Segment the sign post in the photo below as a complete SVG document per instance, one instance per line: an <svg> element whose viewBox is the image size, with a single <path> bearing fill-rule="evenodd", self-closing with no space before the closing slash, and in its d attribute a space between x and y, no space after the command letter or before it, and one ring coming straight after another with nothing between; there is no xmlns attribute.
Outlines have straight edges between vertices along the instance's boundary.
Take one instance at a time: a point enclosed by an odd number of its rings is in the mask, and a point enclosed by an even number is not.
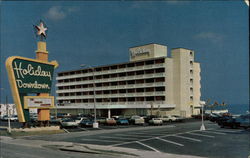
<svg viewBox="0 0 250 158"><path fill-rule="evenodd" d="M38 41L36 55L36 59L31 59L23 57L15 56L9 57L6 61L6 66L10 83L15 104L16 105L19 122L23 122L25 127L30 119L29 112L29 108L38 108L38 121L42 122L43 121L47 121L47 126L50 119L50 111L49 109L54 107L54 97L50 95L52 84L54 70L58 65L57 61L48 62L48 52L46 49L46 42L42 41ZM47 30L42 22L41 22L39 26L35 26L36 29L38 29L37 35L41 36L41 40L46 37L45 31Z"/></svg>

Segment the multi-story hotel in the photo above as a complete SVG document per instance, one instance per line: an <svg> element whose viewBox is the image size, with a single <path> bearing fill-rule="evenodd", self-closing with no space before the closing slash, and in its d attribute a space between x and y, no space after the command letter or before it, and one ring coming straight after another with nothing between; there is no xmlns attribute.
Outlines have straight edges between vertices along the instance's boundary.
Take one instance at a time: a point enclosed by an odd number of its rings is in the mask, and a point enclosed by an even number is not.
<svg viewBox="0 0 250 158"><path fill-rule="evenodd" d="M159 44L150 44L146 45L129 48L130 61L125 63L87 68L71 71L67 71L58 73L57 82L57 108L59 112L82 113L92 113L95 103L97 111L97 115L101 116L124 115L131 115L135 114L140 115L165 115L172 114L189 117L193 114L200 113L200 71L200 64L194 61L194 51L182 48L176 48L171 50L171 57L167 57L167 47Z"/></svg>

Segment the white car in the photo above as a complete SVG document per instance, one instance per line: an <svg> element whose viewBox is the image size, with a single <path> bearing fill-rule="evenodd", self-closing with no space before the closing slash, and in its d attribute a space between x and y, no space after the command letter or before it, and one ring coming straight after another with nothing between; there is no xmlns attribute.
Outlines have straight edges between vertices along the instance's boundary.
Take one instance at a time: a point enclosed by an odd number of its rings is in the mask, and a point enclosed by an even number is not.
<svg viewBox="0 0 250 158"><path fill-rule="evenodd" d="M142 117L135 115L131 117L129 121L131 124L140 125L144 125L145 121Z"/></svg>
<svg viewBox="0 0 250 158"><path fill-rule="evenodd" d="M74 119L77 124L79 125L80 123L83 119L88 119L84 117L78 117Z"/></svg>
<svg viewBox="0 0 250 158"><path fill-rule="evenodd" d="M162 119L163 122L169 122L176 121L176 117L169 115L168 116L164 116L159 119Z"/></svg>
<svg viewBox="0 0 250 158"><path fill-rule="evenodd" d="M61 122L61 127L77 127L78 125L78 123L73 119L69 118L67 119L63 119Z"/></svg>
<svg viewBox="0 0 250 158"><path fill-rule="evenodd" d="M162 125L163 123L163 121L159 118L151 118L153 119L149 120L149 124L154 125Z"/></svg>

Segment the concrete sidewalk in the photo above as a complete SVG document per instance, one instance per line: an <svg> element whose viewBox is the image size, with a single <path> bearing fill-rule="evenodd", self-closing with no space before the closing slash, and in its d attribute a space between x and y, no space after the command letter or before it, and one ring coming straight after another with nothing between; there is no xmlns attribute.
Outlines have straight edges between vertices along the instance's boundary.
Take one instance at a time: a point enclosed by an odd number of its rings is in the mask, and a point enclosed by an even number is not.
<svg viewBox="0 0 250 158"><path fill-rule="evenodd" d="M2 136L0 136L0 141L4 143L10 144L19 145L35 148L48 148L52 150L58 150L58 152L62 152L65 151L69 152L71 151L73 155L75 153L73 152L89 153L108 156L113 157L129 158L137 158L135 157L144 158L201 158L203 157L184 155L169 154L167 153L157 152L141 150L133 149L118 147L114 147L98 145L83 144L68 142L63 142L36 140L18 139L14 139L10 137Z"/></svg>

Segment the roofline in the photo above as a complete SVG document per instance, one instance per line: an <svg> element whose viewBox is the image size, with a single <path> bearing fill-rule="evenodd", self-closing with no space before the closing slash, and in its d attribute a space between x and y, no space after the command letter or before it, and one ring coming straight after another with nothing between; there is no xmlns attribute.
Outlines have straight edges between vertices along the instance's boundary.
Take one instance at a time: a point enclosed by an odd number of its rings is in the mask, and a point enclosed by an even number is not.
<svg viewBox="0 0 250 158"><path fill-rule="evenodd" d="M131 48L140 47L153 44L159 45L167 47L167 46L162 44L156 43L147 43L149 44L137 45L138 46L129 47L129 50Z"/></svg>
<svg viewBox="0 0 250 158"><path fill-rule="evenodd" d="M170 50L179 49L184 49L192 51L194 51L194 50L186 48L180 47L176 47L178 48L173 48Z"/></svg>

